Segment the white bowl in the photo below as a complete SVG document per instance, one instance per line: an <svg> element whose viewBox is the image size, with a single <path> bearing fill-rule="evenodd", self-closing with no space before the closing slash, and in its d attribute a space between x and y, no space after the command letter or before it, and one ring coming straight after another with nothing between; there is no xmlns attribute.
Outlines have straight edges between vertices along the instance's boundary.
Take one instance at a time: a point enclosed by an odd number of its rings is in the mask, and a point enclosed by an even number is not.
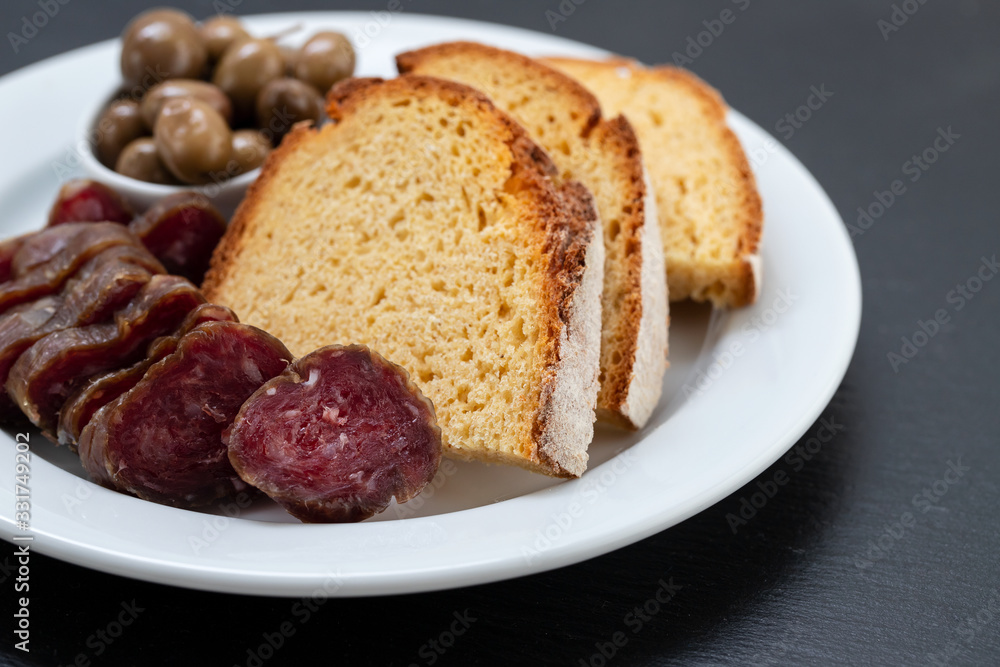
<svg viewBox="0 0 1000 667"><path fill-rule="evenodd" d="M184 191L194 191L205 195L222 214L229 219L250 185L260 173L259 168L221 182L198 186L192 185L166 185L144 182L118 173L102 164L97 158L94 149L94 139L98 133L96 127L105 108L116 96L117 91L104 98L98 106L85 112L78 131L81 161L84 170L89 177L107 185L120 194L138 211L143 211L165 196Z"/></svg>

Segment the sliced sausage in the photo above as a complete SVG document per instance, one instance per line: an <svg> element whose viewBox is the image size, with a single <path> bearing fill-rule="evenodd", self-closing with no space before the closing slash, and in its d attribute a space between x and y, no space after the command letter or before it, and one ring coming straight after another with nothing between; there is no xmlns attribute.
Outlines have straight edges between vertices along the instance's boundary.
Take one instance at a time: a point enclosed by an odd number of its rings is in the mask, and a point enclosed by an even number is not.
<svg viewBox="0 0 1000 667"><path fill-rule="evenodd" d="M33 233L23 235L0 241L0 284L9 281L13 276L13 264L14 258L27 240Z"/></svg>
<svg viewBox="0 0 1000 667"><path fill-rule="evenodd" d="M54 228L49 228L27 234L22 237L22 241L12 260L11 273L11 279L18 277L37 266L50 260L65 248L69 241L86 228L86 224L69 224Z"/></svg>
<svg viewBox="0 0 1000 667"><path fill-rule="evenodd" d="M432 404L420 392L403 369L360 345L323 347L294 362L281 375L264 384L242 406L232 427L224 435L232 464L243 480L263 491L293 515L305 522L357 522L385 509L393 496L402 503L417 495L434 476L441 458L441 433L436 423Z"/></svg>
<svg viewBox="0 0 1000 667"><path fill-rule="evenodd" d="M145 214L130 223L129 228L142 242L166 267L169 273L183 276L200 286L213 252L226 229L226 221L205 196L194 192L182 192L165 197L152 206Z"/></svg>
<svg viewBox="0 0 1000 667"><path fill-rule="evenodd" d="M227 307L211 304L202 304L193 310L173 334L155 339L150 345L145 358L126 368L110 371L93 377L67 399L59 413L57 441L75 448L83 429L99 409L136 385L149 367L174 352L180 338L199 324L211 321L237 322L235 314Z"/></svg>
<svg viewBox="0 0 1000 667"><path fill-rule="evenodd" d="M120 246L106 250L88 262L74 278L67 282L62 293L17 306L0 316L0 383L5 383L11 366L24 351L47 334L72 327L88 325L111 317L115 311L127 304L152 277L157 262L146 250L133 246ZM144 266L128 260L133 259L147 259Z"/></svg>
<svg viewBox="0 0 1000 667"><path fill-rule="evenodd" d="M112 247L124 245L139 245L138 240L124 226L113 223L102 222L98 223L80 223L82 227L73 226L72 234L65 237L57 237L58 244L45 246L45 250L58 245L59 249L47 261L37 262L40 255L32 249L38 246L39 238L45 239L49 236L40 234L25 244L14 260L15 279L0 285L0 314L13 306L31 301L58 291L69 277L75 274L82 265L101 252ZM17 263L26 261L29 257L33 263L27 270Z"/></svg>
<svg viewBox="0 0 1000 667"><path fill-rule="evenodd" d="M128 224L134 217L131 207L116 191L99 182L83 179L75 179L67 182L62 186L50 211L48 223L50 227L62 224L76 222L97 222L104 221Z"/></svg>
<svg viewBox="0 0 1000 667"><path fill-rule="evenodd" d="M129 365L141 359L149 342L175 330L192 310L205 301L200 292L188 281L178 276L155 275L126 307L115 313L114 322L72 328L54 332L42 338L21 355L11 369L6 385L8 394L33 423L47 433L54 434L58 412L69 395L88 379L96 374Z"/></svg>
<svg viewBox="0 0 1000 667"><path fill-rule="evenodd" d="M61 293L63 300L63 308L56 316L75 326L94 323L111 317L115 311L126 305L142 286L155 275L167 273L164 268L149 251L139 245L122 245L107 249L92 258L70 279L66 282Z"/></svg>
<svg viewBox="0 0 1000 667"><path fill-rule="evenodd" d="M85 467L95 481L149 500L183 508L205 504L247 488L230 464L220 433L230 424L245 400L265 381L282 372L292 356L279 340L252 326L228 322L210 322L198 326L179 340L176 352L151 366L134 387L100 409L83 430L78 448Z"/></svg>
<svg viewBox="0 0 1000 667"><path fill-rule="evenodd" d="M145 248L129 245L110 248L90 260L65 285L61 293L17 305L0 315L0 387L5 385L11 367L22 353L47 334L71 327L85 325L105 320L127 303L152 276L154 272L162 272L163 268ZM21 413L4 391L0 395L0 421L11 421Z"/></svg>

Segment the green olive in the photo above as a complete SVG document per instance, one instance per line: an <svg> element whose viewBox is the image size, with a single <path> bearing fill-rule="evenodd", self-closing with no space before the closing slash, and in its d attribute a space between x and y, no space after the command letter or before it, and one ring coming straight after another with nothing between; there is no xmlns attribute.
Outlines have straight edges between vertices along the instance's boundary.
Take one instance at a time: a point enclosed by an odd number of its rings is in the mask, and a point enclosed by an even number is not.
<svg viewBox="0 0 1000 667"><path fill-rule="evenodd" d="M181 181L191 184L203 184L218 178L224 173L232 153L232 133L224 118L211 106L203 101L188 97L168 99L162 107L154 128L154 139L161 158L169 170Z"/></svg>
<svg viewBox="0 0 1000 667"><path fill-rule="evenodd" d="M95 146L98 159L107 167L113 168L124 147L130 142L146 134L146 129L143 123L139 104L132 100L120 99L111 103L102 114L95 128L96 134Z"/></svg>
<svg viewBox="0 0 1000 667"><path fill-rule="evenodd" d="M211 61L217 61L225 51L234 41L251 37L236 17L223 15L214 17L203 22L198 30L205 44Z"/></svg>
<svg viewBox="0 0 1000 667"><path fill-rule="evenodd" d="M141 106L142 118L148 128L152 128L162 106L166 100L181 97L191 97L205 102L214 108L229 123L232 119L232 105L228 97L216 86L207 82L193 79L172 79L157 85L150 89L143 99Z"/></svg>
<svg viewBox="0 0 1000 667"><path fill-rule="evenodd" d="M169 78L199 78L203 73L207 60L207 50L190 16L182 12L162 9L142 13L129 23L122 35L121 70L125 83L130 86L140 85L146 87Z"/></svg>
<svg viewBox="0 0 1000 667"><path fill-rule="evenodd" d="M231 45L224 53L215 70L213 81L231 100L238 115L244 118L252 117L257 96L260 90L270 81L283 76L285 65L280 48L272 41L265 39L245 39Z"/></svg>
<svg viewBox="0 0 1000 667"><path fill-rule="evenodd" d="M171 185L179 183L178 179L167 169L160 158L154 139L147 137L142 137L131 142L122 150L115 166L115 171L123 175L146 182Z"/></svg>
<svg viewBox="0 0 1000 667"><path fill-rule="evenodd" d="M245 173L261 166L271 151L271 144L267 136L258 130L250 129L233 131L232 158L238 166L238 174Z"/></svg>
<svg viewBox="0 0 1000 667"><path fill-rule="evenodd" d="M308 120L318 123L324 112L323 98L312 86L297 79L289 78L272 80L262 88L257 98L256 109L258 127L272 134L277 144L295 123Z"/></svg>
<svg viewBox="0 0 1000 667"><path fill-rule="evenodd" d="M355 67L355 53L348 38L340 32L319 32L308 40L299 53L295 68L295 76L311 85L324 95L335 83L352 75Z"/></svg>

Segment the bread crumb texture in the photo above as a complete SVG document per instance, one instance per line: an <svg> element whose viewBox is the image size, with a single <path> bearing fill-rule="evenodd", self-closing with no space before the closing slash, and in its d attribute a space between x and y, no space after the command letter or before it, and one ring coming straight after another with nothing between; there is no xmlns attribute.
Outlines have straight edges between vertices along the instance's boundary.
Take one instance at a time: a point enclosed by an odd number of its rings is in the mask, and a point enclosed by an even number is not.
<svg viewBox="0 0 1000 667"><path fill-rule="evenodd" d="M659 399L667 352L666 278L658 233L653 249L643 244L650 235L644 231L648 212L651 226L658 225L655 210L648 211L642 156L634 132L625 118L602 119L600 102L577 81L559 71L523 55L476 43L452 42L397 55L398 70L459 81L483 92L499 107L514 117L550 156L559 170L559 179L577 179L592 192L602 222L605 253L600 370L601 385L597 405L599 419L632 429L643 426ZM648 273L650 266L656 266L659 273Z"/></svg>
<svg viewBox="0 0 1000 667"><path fill-rule="evenodd" d="M761 233L763 217L761 200L744 151L734 133L725 124L726 104L715 90L686 70L668 66L648 68L628 59L598 61L552 58L541 60L580 81L597 96L606 115L624 114L635 128L656 195L671 301L690 299L710 302L717 307L738 307L754 302L759 289L753 269Z"/></svg>

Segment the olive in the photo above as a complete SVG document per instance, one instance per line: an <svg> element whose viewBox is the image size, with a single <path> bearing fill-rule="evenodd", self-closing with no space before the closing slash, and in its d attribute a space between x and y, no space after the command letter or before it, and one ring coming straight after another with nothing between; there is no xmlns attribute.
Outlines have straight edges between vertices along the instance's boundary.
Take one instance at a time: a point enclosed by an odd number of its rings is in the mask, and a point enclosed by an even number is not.
<svg viewBox="0 0 1000 667"><path fill-rule="evenodd" d="M178 179L165 167L159 155L154 139L147 137L142 137L131 142L122 150L115 166L115 171L123 175L146 182L171 185L179 183Z"/></svg>
<svg viewBox="0 0 1000 667"><path fill-rule="evenodd" d="M202 23L199 30L202 39L205 44L211 61L217 61L228 47L235 41L251 37L236 17L230 16L217 16Z"/></svg>
<svg viewBox="0 0 1000 667"><path fill-rule="evenodd" d="M285 63L285 76L290 77L295 77L295 69L299 53L299 49L285 45L281 45L280 47Z"/></svg>
<svg viewBox="0 0 1000 667"><path fill-rule="evenodd" d="M271 150L271 144L267 137L262 132L252 129L244 129L233 132L232 158L238 166L238 174L245 173L261 166Z"/></svg>
<svg viewBox="0 0 1000 667"><path fill-rule="evenodd" d="M191 18L183 12L161 9L142 13L131 21L124 31L121 55L121 70L126 85L141 85L145 87L170 78L198 78L203 74L207 60L207 50Z"/></svg>
<svg viewBox="0 0 1000 667"><path fill-rule="evenodd" d="M318 123L323 114L324 108L323 98L312 86L297 79L289 78L271 80L262 88L257 98L256 109L258 127L271 133L277 143L297 122L308 120Z"/></svg>
<svg viewBox="0 0 1000 667"><path fill-rule="evenodd" d="M193 79L172 79L157 85L150 89L143 99L141 106L142 118L148 128L152 128L163 104L169 99L181 97L191 97L205 102L215 109L229 123L232 119L232 106L228 97L216 86L207 82Z"/></svg>
<svg viewBox="0 0 1000 667"><path fill-rule="evenodd" d="M311 85L324 94L328 91L333 84L352 75L355 67L355 54L350 42L343 34L336 32L320 32L308 40L299 52L295 68L295 76Z"/></svg>
<svg viewBox="0 0 1000 667"><path fill-rule="evenodd" d="M224 118L211 106L203 101L188 97L168 99L162 107L154 127L154 139L161 158L169 170L181 181L192 184L206 183L225 170L232 153L232 133Z"/></svg>
<svg viewBox="0 0 1000 667"><path fill-rule="evenodd" d="M265 39L247 39L232 44L224 53L215 70L213 81L231 100L237 112L245 118L252 117L257 95L267 82L283 76L285 65L280 48L272 41Z"/></svg>
<svg viewBox="0 0 1000 667"><path fill-rule="evenodd" d="M132 100L123 99L112 102L105 110L97 122L95 147L98 159L107 167L114 168L119 155L128 143L146 134L146 129L143 123L139 104Z"/></svg>

